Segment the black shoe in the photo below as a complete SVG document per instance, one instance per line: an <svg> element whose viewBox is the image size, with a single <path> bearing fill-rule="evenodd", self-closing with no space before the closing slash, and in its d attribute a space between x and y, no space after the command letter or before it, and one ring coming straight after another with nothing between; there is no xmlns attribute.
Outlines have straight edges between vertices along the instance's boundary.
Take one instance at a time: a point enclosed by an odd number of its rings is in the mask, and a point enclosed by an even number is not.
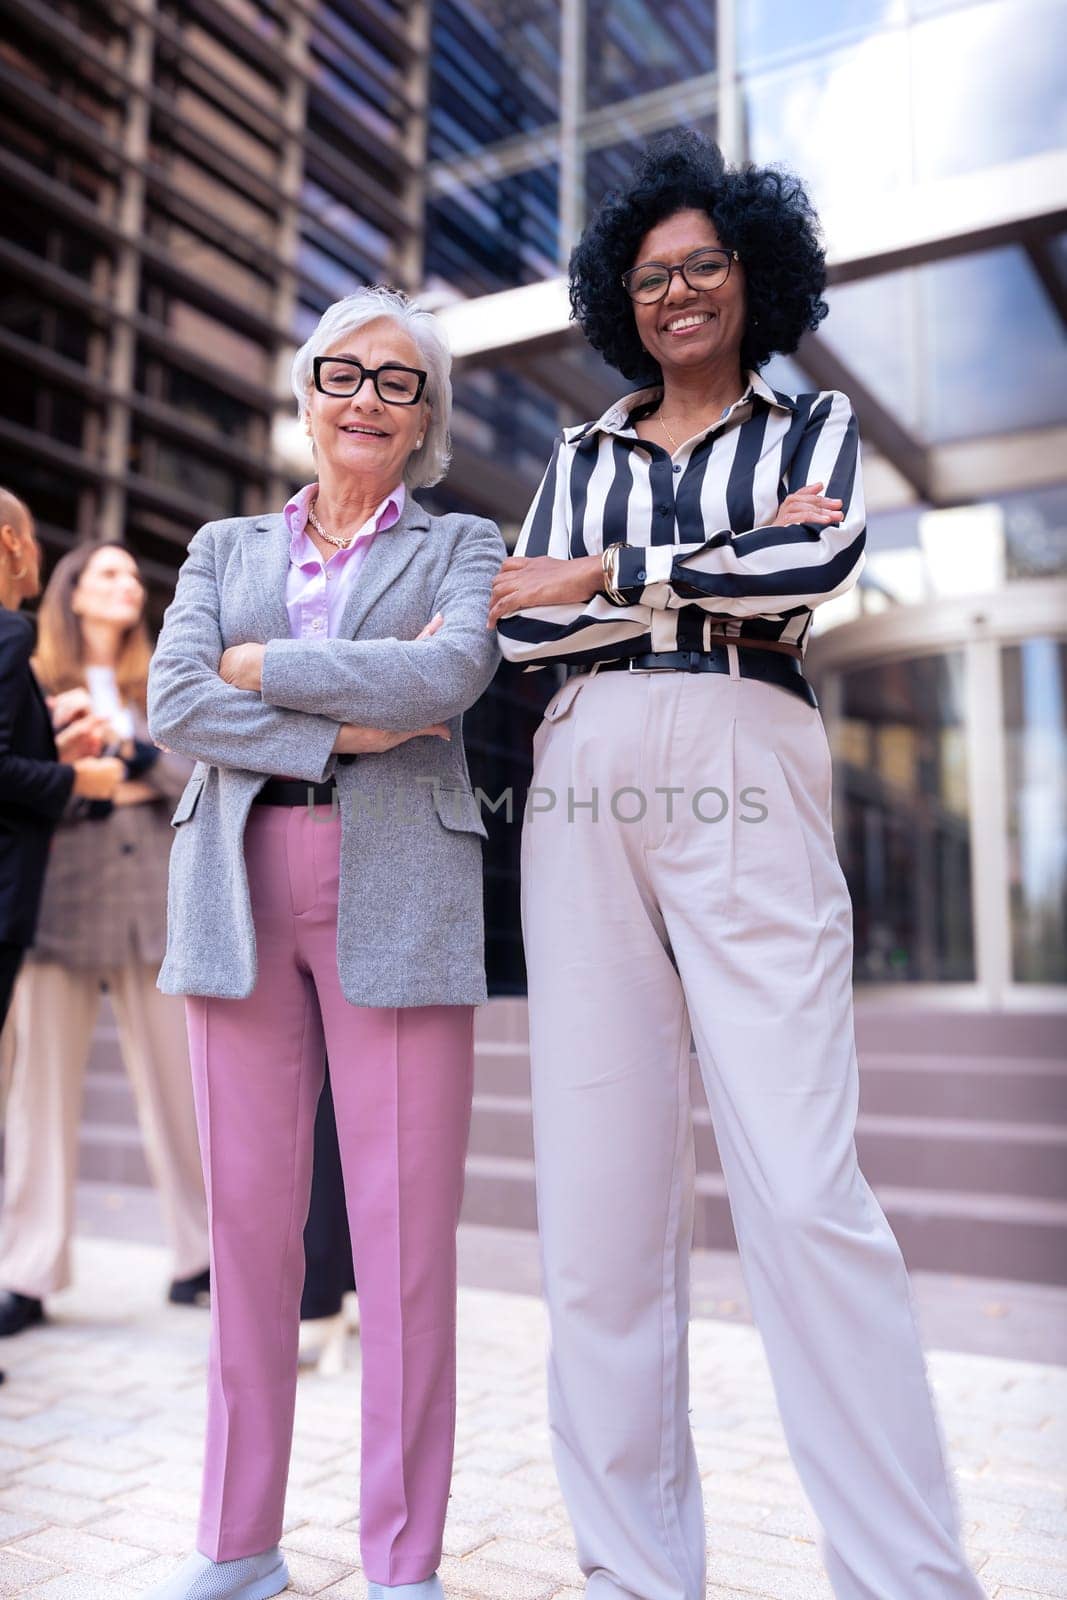
<svg viewBox="0 0 1067 1600"><path fill-rule="evenodd" d="M45 1319L42 1300L12 1291L2 1290L0 1294L0 1337L13 1336L34 1325L42 1323Z"/></svg>
<svg viewBox="0 0 1067 1600"><path fill-rule="evenodd" d="M189 1278L173 1280L170 1286L168 1297L169 1302L176 1305L205 1306L210 1305L210 1270L206 1267L202 1272Z"/></svg>

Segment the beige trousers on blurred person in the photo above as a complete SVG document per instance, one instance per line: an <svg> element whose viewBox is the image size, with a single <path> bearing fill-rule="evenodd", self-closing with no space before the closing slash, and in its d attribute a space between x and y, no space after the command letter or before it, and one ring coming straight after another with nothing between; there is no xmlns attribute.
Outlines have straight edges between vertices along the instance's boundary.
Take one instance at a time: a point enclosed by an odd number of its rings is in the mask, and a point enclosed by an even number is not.
<svg viewBox="0 0 1067 1600"><path fill-rule="evenodd" d="M124 1062L135 1092L148 1160L160 1192L165 1221L174 1254L173 1275L181 1279L203 1271L209 1260L205 1200L194 1112L182 999L158 992L155 967L134 958L121 967L93 970L27 960L18 979L10 1019L14 1025L14 1059L7 1102L4 1205L0 1228L0 1287L40 1299L70 1284L70 1253L84 1072L105 980L117 1019Z"/></svg>
<svg viewBox="0 0 1067 1600"><path fill-rule="evenodd" d="M753 679L700 674L614 674L571 680L557 692L535 737L535 769L523 839L523 918L527 961L538 1206L551 1337L549 1396L553 1450L587 1582L584 1600L704 1600L705 1534L702 1486L689 1420L689 1251L693 1233L694 1141L690 1101L690 1031L694 1034L753 1313L763 1341L792 1458L823 1529L823 1555L836 1600L983 1600L961 1550L955 1501L929 1391L907 1271L887 1220L859 1169L854 1141L859 1084L852 1015L850 897L833 847L830 756L818 711L782 689Z"/></svg>

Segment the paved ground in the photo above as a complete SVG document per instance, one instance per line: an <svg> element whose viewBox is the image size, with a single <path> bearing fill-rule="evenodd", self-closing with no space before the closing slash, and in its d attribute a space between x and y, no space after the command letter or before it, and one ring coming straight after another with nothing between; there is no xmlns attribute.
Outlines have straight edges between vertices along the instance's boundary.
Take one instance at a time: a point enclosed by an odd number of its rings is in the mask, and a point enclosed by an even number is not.
<svg viewBox="0 0 1067 1600"><path fill-rule="evenodd" d="M83 1236L77 1250L78 1285L54 1301L52 1324L0 1346L9 1381L0 1391L0 1595L42 1600L133 1600L191 1547L199 1476L207 1316L162 1305L168 1263L157 1245ZM471 1230L464 1236L458 1453L443 1575L450 1600L580 1600L580 1581L550 1462L544 1415L542 1308L535 1295L473 1285L486 1278L521 1288L535 1271L527 1240ZM729 1263L698 1262L698 1302L719 1315L699 1318L693 1328L693 1422L706 1487L710 1598L728 1600L829 1600L811 1523L785 1450L758 1335L746 1322ZM934 1349L928 1359L963 1507L968 1551L991 1600L1067 1597L1067 1372L1049 1362ZM285 1538L295 1594L363 1600L356 1514L358 1340L350 1340L348 1370L338 1377L302 1376ZM1055 1292L942 1283L919 1294L944 1326L962 1329L961 1302L1003 1342L1013 1314L1024 1342L1051 1347Z"/></svg>

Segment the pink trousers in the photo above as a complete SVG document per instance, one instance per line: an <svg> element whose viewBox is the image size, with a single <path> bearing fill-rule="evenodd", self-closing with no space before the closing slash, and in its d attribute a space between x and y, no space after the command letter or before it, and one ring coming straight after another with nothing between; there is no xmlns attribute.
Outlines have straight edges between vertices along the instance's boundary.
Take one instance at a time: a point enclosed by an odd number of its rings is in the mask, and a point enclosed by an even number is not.
<svg viewBox="0 0 1067 1600"><path fill-rule="evenodd" d="M362 1379L360 1526L365 1576L385 1586L420 1582L439 1564L452 1465L455 1409L456 1230L461 1202L473 1079L473 1007L365 1008L347 1003L340 989L336 956L340 819L302 808L256 806L249 817L245 847L258 951L258 981L254 993L243 1001L193 997L187 1003L191 1063L211 1230L212 1320L206 1449L198 1549L218 1561L267 1549L280 1539L294 1415L299 1315L304 1269L302 1235L309 1204L315 1112L328 1052L361 1313Z"/></svg>

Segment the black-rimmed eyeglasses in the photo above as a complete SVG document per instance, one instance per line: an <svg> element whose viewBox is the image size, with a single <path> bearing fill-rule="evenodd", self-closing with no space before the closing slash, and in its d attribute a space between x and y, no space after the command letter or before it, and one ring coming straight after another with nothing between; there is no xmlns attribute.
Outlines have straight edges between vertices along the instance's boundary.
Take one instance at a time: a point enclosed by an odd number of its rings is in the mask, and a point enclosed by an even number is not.
<svg viewBox="0 0 1067 1600"><path fill-rule="evenodd" d="M693 252L677 265L654 261L640 263L622 275L622 282L630 299L641 304L653 304L664 298L668 292L675 273L680 273L685 283L695 291L716 288L727 280L733 262L740 259L737 251L709 247Z"/></svg>
<svg viewBox="0 0 1067 1600"><path fill-rule="evenodd" d="M313 361L313 379L315 386L321 393L338 397L351 397L357 394L366 380L372 380L377 395L386 404L399 406L414 405L422 397L428 373L396 363L388 363L376 369L366 368L358 359L349 357L316 357Z"/></svg>

